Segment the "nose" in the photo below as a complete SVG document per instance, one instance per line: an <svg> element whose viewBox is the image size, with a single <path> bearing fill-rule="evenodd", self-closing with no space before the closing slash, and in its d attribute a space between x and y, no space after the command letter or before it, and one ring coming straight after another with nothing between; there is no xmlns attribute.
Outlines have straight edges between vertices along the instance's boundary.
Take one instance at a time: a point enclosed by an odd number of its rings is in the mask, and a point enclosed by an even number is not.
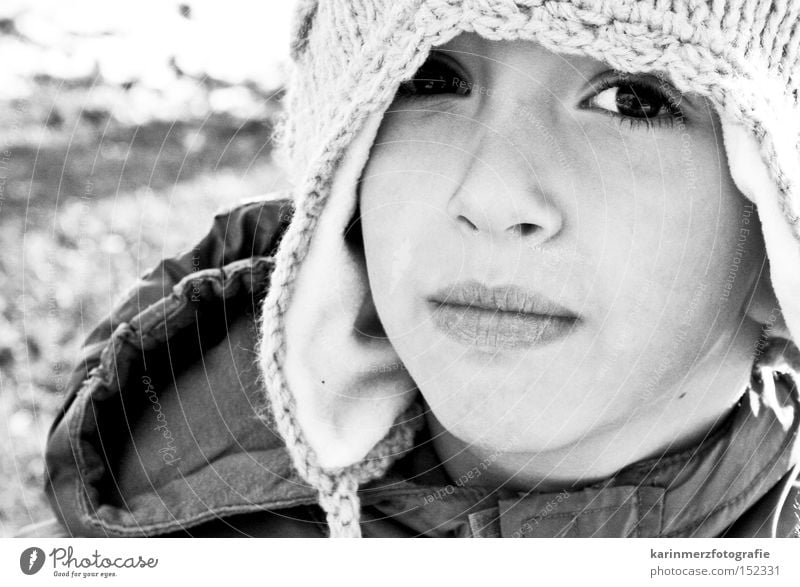
<svg viewBox="0 0 800 587"><path fill-rule="evenodd" d="M447 212L464 235L483 235L505 239L523 239L527 245L539 245L555 237L563 229L564 217L556 202L546 186L552 178L550 173L536 173L541 161L528 150L521 149L495 130L487 130L472 152L462 181L447 203Z"/></svg>

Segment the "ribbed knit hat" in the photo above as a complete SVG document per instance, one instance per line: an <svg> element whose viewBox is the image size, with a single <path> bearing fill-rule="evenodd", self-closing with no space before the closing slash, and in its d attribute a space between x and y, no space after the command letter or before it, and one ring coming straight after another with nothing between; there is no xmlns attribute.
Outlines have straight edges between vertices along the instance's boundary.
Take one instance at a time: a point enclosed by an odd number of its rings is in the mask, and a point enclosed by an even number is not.
<svg viewBox="0 0 800 587"><path fill-rule="evenodd" d="M731 174L740 191L756 204L770 261L772 284L793 341L800 337L800 106L800 0L300 0L292 38L292 70L288 88L282 137L297 209L278 249L269 293L263 305L260 358L270 409L299 474L317 489L333 536L360 536L358 485L382 476L394 460L410 449L421 422L414 384L388 340L368 336L361 327L374 312L363 262L347 247L343 237L356 208L356 188L383 115L402 81L412 78L431 50L463 32L474 32L490 40L530 40L554 52L589 56L623 73L665 72L674 88L706 97L720 116Z"/></svg>

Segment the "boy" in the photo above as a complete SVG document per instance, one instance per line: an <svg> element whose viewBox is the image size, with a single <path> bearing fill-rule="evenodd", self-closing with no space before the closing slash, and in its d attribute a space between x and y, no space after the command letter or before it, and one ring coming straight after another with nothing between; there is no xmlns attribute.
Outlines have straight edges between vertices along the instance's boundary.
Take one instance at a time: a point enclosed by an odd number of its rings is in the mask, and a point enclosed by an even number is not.
<svg viewBox="0 0 800 587"><path fill-rule="evenodd" d="M796 1L779 12L767 3L733 9L725 3L438 1L352 3L322 0L301 3L298 14L284 133L295 205L282 198L252 203L218 218L215 229L193 254L163 264L89 341L88 376L53 429L48 452L49 494L62 522L71 534L109 535L554 536L735 536L796 534L797 396L798 276L798 139ZM203 271L192 273L187 259L200 255Z"/></svg>

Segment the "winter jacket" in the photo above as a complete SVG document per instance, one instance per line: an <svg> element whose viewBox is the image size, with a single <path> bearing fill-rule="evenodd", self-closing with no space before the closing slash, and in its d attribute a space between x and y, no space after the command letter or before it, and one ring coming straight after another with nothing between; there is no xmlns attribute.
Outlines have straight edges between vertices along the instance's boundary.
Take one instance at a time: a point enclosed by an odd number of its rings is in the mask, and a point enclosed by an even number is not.
<svg viewBox="0 0 800 587"><path fill-rule="evenodd" d="M188 252L162 262L142 278L116 310L90 334L69 383L68 396L52 427L46 449L46 491L57 519L22 533L43 536L207 536L322 537L328 533L316 491L298 476L272 423L256 416L266 400L256 361L258 312L269 286L273 252L293 213L289 195L282 193L252 201L216 216L210 233ZM387 475L360 488L363 534L368 537L769 536L774 527L778 536L797 536L800 523L797 485L793 485L799 448L800 403L795 376L782 357L796 348L780 339L761 349L751 385L732 414L695 448L633 464L601 483L571 491L526 494L508 490L492 491L479 486L480 466L459 479L451 479L439 461L424 427L415 439L416 448L395 463Z"/></svg>

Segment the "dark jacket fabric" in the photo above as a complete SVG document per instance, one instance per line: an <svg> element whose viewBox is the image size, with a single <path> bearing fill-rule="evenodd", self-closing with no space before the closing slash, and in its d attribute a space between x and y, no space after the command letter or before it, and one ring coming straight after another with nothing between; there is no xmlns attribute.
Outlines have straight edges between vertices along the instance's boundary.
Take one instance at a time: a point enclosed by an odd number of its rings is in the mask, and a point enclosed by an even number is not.
<svg viewBox="0 0 800 587"><path fill-rule="evenodd" d="M163 262L141 279L117 309L90 334L71 379L63 409L52 426L46 450L46 490L57 520L27 531L29 536L204 536L325 537L328 531L314 492L295 472L272 422L257 416L265 401L256 355L259 307L268 289L275 248L292 215L292 204L285 193L243 204L216 217L208 235L190 251ZM489 492L471 479L450 479L436 456L425 428L417 435L416 448L399 460L385 477L361 488L363 534L367 537L732 536L768 536L774 526L778 536L798 535L798 492L791 470L799 458L800 403L793 373L775 371L773 377L755 380L732 415L699 445L688 451L634 464L605 482L570 492L523 494L504 490ZM782 352L773 344L764 355Z"/></svg>

